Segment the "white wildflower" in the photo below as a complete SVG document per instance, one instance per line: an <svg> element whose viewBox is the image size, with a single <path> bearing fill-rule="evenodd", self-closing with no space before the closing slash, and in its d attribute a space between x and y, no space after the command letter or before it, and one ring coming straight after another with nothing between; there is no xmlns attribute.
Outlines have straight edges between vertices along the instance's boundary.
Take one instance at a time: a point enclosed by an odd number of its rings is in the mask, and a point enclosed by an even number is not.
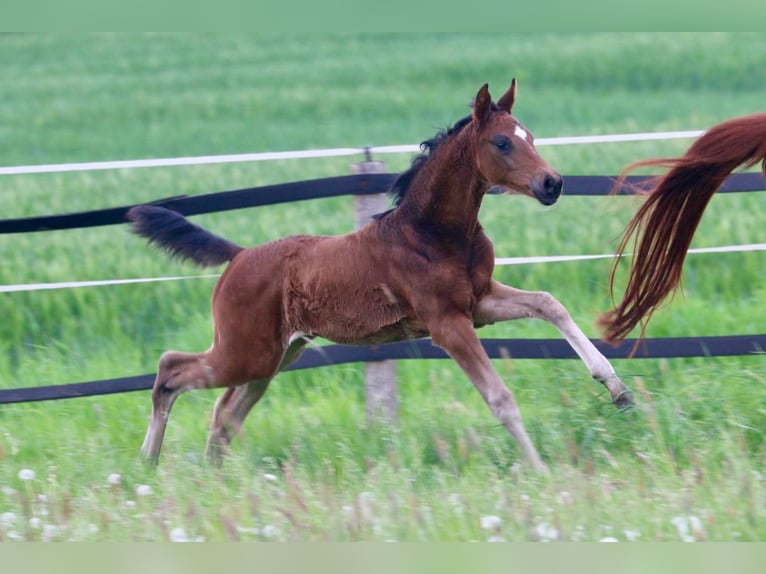
<svg viewBox="0 0 766 574"><path fill-rule="evenodd" d="M0 526L7 527L5 528L12 526L16 521L16 515L12 512L6 512L0 515Z"/></svg>
<svg viewBox="0 0 766 574"><path fill-rule="evenodd" d="M604 537L600 539L599 542L606 543L615 543L619 541L614 537Z"/></svg>
<svg viewBox="0 0 766 574"><path fill-rule="evenodd" d="M136 495L140 497L144 497L148 496L152 494L152 490L150 486L142 484L138 484L135 488Z"/></svg>
<svg viewBox="0 0 766 574"><path fill-rule="evenodd" d="M480 519L481 528L487 530L491 530L499 528L502 522L501 518L495 515L489 515L483 516Z"/></svg>
<svg viewBox="0 0 766 574"><path fill-rule="evenodd" d="M701 521L697 516L691 515L687 517L692 530L695 534L701 533L705 532Z"/></svg>
<svg viewBox="0 0 766 574"><path fill-rule="evenodd" d="M571 494L567 491L562 491L557 494L556 499L559 504L564 505L569 505L573 503L573 498Z"/></svg>
<svg viewBox="0 0 766 574"><path fill-rule="evenodd" d="M5 486L4 485L0 491L7 497L11 497L17 493L17 491L11 487Z"/></svg>
<svg viewBox="0 0 766 574"><path fill-rule="evenodd" d="M676 516L671 519L671 524L676 527L679 535L682 539L686 536L688 536L688 521L687 517L683 516Z"/></svg>
<svg viewBox="0 0 766 574"><path fill-rule="evenodd" d="M107 480L108 483L113 486L116 486L121 484L121 475L118 473L112 473L108 475Z"/></svg>
<svg viewBox="0 0 766 574"><path fill-rule="evenodd" d="M623 532L627 541L632 542L636 541L640 536L640 532L639 530L635 530L625 529Z"/></svg>
<svg viewBox="0 0 766 574"><path fill-rule="evenodd" d="M264 473L262 478L268 482L274 482L274 483L278 482L278 478L276 475L269 473Z"/></svg>
<svg viewBox="0 0 766 574"><path fill-rule="evenodd" d="M364 491L360 493L357 498L357 503L362 519L370 523L374 519L373 505L375 497L373 493Z"/></svg>
<svg viewBox="0 0 766 574"><path fill-rule="evenodd" d="M271 525L267 525L263 527L261 532L264 537L270 539L276 538L280 535L280 531L278 527Z"/></svg>
<svg viewBox="0 0 766 574"><path fill-rule="evenodd" d="M35 471L31 469L21 469L18 474L18 478L24 481L29 481L35 479L36 475Z"/></svg>
<svg viewBox="0 0 766 574"><path fill-rule="evenodd" d="M42 532L42 537L44 541L50 541L57 538L61 535L61 529L57 525L49 524L44 524Z"/></svg>
<svg viewBox="0 0 766 574"><path fill-rule="evenodd" d="M573 533L569 539L573 542L579 542L585 540L585 529L583 525L576 525Z"/></svg>
<svg viewBox="0 0 766 574"><path fill-rule="evenodd" d="M702 524L699 518L695 516L677 516L670 520L677 530L681 541L686 542L694 542L698 539L696 537L689 533L689 526L691 526L693 533L701 538L704 538L704 532L702 528Z"/></svg>
<svg viewBox="0 0 766 574"><path fill-rule="evenodd" d="M491 542L505 542L505 539L501 536L500 536L494 535L496 536L492 536L486 541Z"/></svg>
<svg viewBox="0 0 766 574"><path fill-rule="evenodd" d="M539 541L547 542L554 541L558 539L559 533L556 528L551 526L546 523L541 523L534 528L534 533Z"/></svg>
<svg viewBox="0 0 766 574"><path fill-rule="evenodd" d="M30 517L29 523L30 527L34 529L40 529L41 525L41 523L40 518L36 517L32 517L31 519Z"/></svg>
<svg viewBox="0 0 766 574"><path fill-rule="evenodd" d="M187 542L190 540L187 535L184 529L179 527L180 528L175 528L170 531L169 537L172 542Z"/></svg>
<svg viewBox="0 0 766 574"><path fill-rule="evenodd" d="M453 493L448 496L448 502L452 507L456 514L462 514L464 510L464 507L462 503L460 495L457 493Z"/></svg>

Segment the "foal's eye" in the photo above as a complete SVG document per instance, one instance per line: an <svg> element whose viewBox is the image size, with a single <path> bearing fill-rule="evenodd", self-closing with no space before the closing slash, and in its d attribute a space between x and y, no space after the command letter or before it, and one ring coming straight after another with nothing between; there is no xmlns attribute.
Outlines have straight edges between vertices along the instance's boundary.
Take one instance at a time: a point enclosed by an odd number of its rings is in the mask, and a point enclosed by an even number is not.
<svg viewBox="0 0 766 574"><path fill-rule="evenodd" d="M511 148L511 143L510 139L504 136L500 136L493 139L492 142L496 149L502 153L507 153Z"/></svg>

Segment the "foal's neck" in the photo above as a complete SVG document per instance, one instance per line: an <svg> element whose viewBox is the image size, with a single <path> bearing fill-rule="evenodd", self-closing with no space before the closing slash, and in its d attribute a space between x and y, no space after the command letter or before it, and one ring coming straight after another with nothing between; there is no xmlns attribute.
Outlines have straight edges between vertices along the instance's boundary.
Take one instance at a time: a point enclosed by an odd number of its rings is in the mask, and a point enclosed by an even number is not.
<svg viewBox="0 0 766 574"><path fill-rule="evenodd" d="M406 197L400 206L400 210L407 215L414 225L438 231L440 235L448 236L457 240L462 239L470 240L479 229L478 215L483 197L489 186L481 177L475 164L471 127L469 126L441 144L428 159L413 179Z"/></svg>

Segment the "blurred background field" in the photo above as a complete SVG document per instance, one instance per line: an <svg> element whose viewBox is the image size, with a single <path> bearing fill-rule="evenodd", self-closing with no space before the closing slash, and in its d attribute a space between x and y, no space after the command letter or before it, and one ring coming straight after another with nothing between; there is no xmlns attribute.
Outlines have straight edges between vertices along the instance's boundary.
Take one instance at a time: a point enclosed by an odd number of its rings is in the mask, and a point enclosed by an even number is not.
<svg viewBox="0 0 766 574"><path fill-rule="evenodd" d="M766 369L762 356L711 359L614 361L639 402L633 411L618 414L579 361L498 360L497 367L517 397L532 437L554 472L549 480L528 474L514 445L460 371L447 361L409 361L399 363L401 414L399 428L367 425L364 414L362 364L281 374L249 418L221 472L201 462L208 419L217 391L184 394L174 409L160 467L152 472L136 460L150 409L149 393L0 406L0 530L1 539L150 540L181 538L215 540L600 540L761 540L765 539ZM537 137L703 129L727 118L764 110L766 34L621 34L420 35L215 35L186 34L0 35L0 166L420 143L468 112L468 104L485 81L498 96L515 76L520 83L515 113ZM210 342L209 300L213 279L0 294L0 388L58 384L150 373L164 349L203 350ZM0 177L0 218L61 213L350 173L353 157ZM0 285L196 274L200 271L164 257L119 226L0 236ZM609 253L639 201L634 198L569 197L548 209L522 197L488 197L480 217L500 256ZM689 256L683 294L654 317L646 336L689 336L760 333L766 323L763 252ZM247 246L295 233L343 233L353 229L353 201L347 197L198 216L193 221ZM549 290L564 303L587 334L596 338L595 316L609 306L608 260L499 267L495 277L520 288ZM691 140L541 147L540 152L563 174L614 174L633 159L681 153ZM763 242L763 193L745 193L714 197L695 240L694 247ZM522 321L484 329L485 337L557 337L557 331L545 323ZM412 154L378 156L392 172L408 167ZM34 479L21 480L21 470L33 470Z"/></svg>

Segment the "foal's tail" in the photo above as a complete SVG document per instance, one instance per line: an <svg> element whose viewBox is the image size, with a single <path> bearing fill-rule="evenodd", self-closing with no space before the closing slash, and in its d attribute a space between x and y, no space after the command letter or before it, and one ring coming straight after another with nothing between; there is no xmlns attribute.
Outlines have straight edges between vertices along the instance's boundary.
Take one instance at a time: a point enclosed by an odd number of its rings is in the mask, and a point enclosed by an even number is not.
<svg viewBox="0 0 766 574"><path fill-rule="evenodd" d="M130 223L133 232L166 251L172 256L191 261L203 267L215 266L229 261L244 248L209 232L190 222L177 212L158 206L142 205L130 209L126 216Z"/></svg>
<svg viewBox="0 0 766 574"><path fill-rule="evenodd" d="M638 167L655 166L668 168L666 173L651 180L648 188L643 191L649 195L628 225L618 248L619 256L624 252L631 236L635 236L633 257L624 298L614 309L603 314L598 321L605 328L604 339L610 342L621 341L639 322L643 322L641 336L645 328L645 323L666 297L678 287L685 257L693 236L709 201L730 173L740 166L751 167L760 162L766 176L766 112L728 120L714 126L697 139L682 157L642 160L629 165L621 174L618 185L622 184L628 172ZM613 292L616 267L619 259L615 259L609 277L610 288Z"/></svg>

